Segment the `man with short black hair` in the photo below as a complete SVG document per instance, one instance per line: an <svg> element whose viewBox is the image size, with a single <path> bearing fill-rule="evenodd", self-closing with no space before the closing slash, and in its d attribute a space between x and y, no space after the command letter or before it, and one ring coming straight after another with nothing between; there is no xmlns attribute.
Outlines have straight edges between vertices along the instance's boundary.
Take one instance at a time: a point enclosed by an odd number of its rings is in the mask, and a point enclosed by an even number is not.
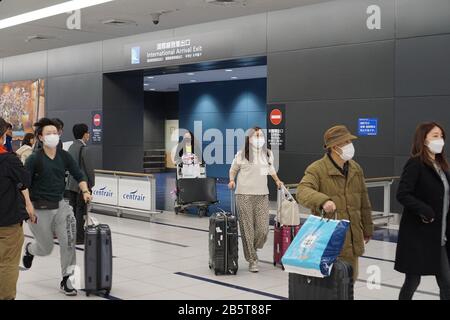
<svg viewBox="0 0 450 320"><path fill-rule="evenodd" d="M53 237L55 233L59 241L62 277L60 288L66 295L72 296L77 294L77 290L73 287L69 278L73 273L76 262L76 250L75 246L76 232L76 222L71 208L63 198L65 187L65 174L68 170L77 182L82 192L84 201L88 203L91 199L91 195L84 177L77 164L70 154L58 147L60 140L56 123L48 118L43 118L35 125L37 129L37 137L43 144L43 148L33 153L26 161L25 165L32 177L31 188L31 198L39 223L29 226L37 242L27 244L25 248L25 254L23 258L23 264L26 269L31 267L34 256L46 256L51 254L54 245Z"/></svg>
<svg viewBox="0 0 450 320"><path fill-rule="evenodd" d="M75 140L68 150L69 154L74 158L87 180L89 190L91 190L95 184L95 176L94 167L89 147L87 145L90 139L89 129L86 124L76 124L73 128L73 133ZM73 209L77 224L77 244L84 244L84 220L87 213L87 207L79 188L78 184L73 176L69 175L66 189L68 193L69 202Z"/></svg>

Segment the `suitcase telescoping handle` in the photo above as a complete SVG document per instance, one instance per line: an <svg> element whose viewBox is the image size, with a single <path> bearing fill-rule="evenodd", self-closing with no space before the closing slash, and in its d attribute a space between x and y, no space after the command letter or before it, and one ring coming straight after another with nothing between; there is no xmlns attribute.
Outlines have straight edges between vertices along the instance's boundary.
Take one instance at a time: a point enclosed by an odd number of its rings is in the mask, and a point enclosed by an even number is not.
<svg viewBox="0 0 450 320"><path fill-rule="evenodd" d="M235 190L236 189L231 189L230 192L230 199L231 211L232 215L237 217L236 199Z"/></svg>

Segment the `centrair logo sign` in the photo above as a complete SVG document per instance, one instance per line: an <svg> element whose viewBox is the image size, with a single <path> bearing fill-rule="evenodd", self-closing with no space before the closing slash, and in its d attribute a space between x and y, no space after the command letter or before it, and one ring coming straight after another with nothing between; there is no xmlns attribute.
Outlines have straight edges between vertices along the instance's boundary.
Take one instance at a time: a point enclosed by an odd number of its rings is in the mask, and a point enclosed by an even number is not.
<svg viewBox="0 0 450 320"><path fill-rule="evenodd" d="M105 186L105 187L93 190L93 194L94 196L109 197L113 197L113 192L110 190Z"/></svg>
<svg viewBox="0 0 450 320"><path fill-rule="evenodd" d="M146 196L143 194L139 194L137 189L134 191L129 193L126 193L122 195L123 199L128 200L141 201L145 201Z"/></svg>

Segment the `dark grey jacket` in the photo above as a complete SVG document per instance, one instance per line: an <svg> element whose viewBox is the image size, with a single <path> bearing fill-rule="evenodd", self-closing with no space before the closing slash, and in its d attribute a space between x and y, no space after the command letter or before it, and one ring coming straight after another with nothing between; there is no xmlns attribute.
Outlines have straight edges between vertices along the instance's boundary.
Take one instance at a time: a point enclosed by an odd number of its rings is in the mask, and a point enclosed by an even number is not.
<svg viewBox="0 0 450 320"><path fill-rule="evenodd" d="M70 155L74 158L76 162L79 166L83 174L87 179L88 183L88 187L91 189L95 184L95 177L94 166L92 157L92 153L88 146L84 146L80 140L74 140L73 144L69 147L68 151ZM79 187L77 181L69 174L66 190L77 192L79 191ZM81 163L79 162L81 158Z"/></svg>

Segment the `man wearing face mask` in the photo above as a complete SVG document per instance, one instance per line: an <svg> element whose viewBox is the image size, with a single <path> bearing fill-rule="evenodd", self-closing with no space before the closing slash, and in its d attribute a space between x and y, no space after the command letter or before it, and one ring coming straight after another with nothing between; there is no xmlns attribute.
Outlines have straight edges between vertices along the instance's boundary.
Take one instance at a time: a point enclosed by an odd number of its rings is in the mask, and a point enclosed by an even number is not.
<svg viewBox="0 0 450 320"><path fill-rule="evenodd" d="M54 243L53 237L55 233L59 241L62 277L60 288L63 293L70 296L76 295L77 291L72 285L69 278L76 263L76 250L75 246L76 234L76 222L72 209L67 202L63 200L63 196L65 188L65 172L69 171L72 177L76 180L86 202L92 199L86 181L76 162L69 153L57 147L60 141L56 123L50 119L44 118L36 123L38 139L43 143L43 148L33 153L26 161L25 166L31 174L32 179L30 191L33 204L37 218L37 224L29 226L37 242L26 244L25 249L25 254L23 258L23 264L26 269L31 267L34 256L46 256L52 253Z"/></svg>
<svg viewBox="0 0 450 320"><path fill-rule="evenodd" d="M327 151L323 158L310 165L306 170L297 190L297 199L300 204L312 210L313 214L320 215L323 210L328 218L346 219L350 221L350 226L340 255L341 259L351 264L353 268L353 277L356 281L358 274L358 257L363 255L365 245L373 235L373 226L371 208L363 172L360 166L352 159L355 152L352 140L356 139L344 125L338 125L327 130L324 135L324 147Z"/></svg>

